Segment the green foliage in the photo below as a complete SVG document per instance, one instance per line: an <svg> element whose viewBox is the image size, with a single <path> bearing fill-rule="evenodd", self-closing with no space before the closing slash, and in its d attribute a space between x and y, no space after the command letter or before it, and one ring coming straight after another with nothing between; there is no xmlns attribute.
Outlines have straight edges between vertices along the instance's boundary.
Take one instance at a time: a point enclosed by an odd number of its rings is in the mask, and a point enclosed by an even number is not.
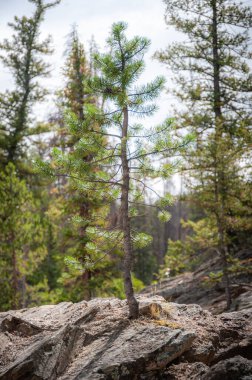
<svg viewBox="0 0 252 380"><path fill-rule="evenodd" d="M204 283L209 286L216 285L214 284L222 282L223 278L223 271L220 271L216 272L210 272L208 276L204 279Z"/></svg>
<svg viewBox="0 0 252 380"><path fill-rule="evenodd" d="M45 13L47 9L59 3L59 0L49 3L39 0L32 0L36 8L34 14L30 17L23 16L22 19L16 16L13 22L8 24L14 32L12 39L5 39L0 45L0 58L5 67L10 71L14 80L15 89L12 91L7 90L4 94L0 94L0 163L6 165L9 161L14 162L19 162L21 169L24 165L23 158L27 156L27 137L32 136L40 131L35 128L31 128L31 113L33 105L44 98L46 91L42 89L38 83L37 79L48 75L48 66L42 59L43 55L51 54L50 43L50 37L41 42L39 40L39 29Z"/></svg>
<svg viewBox="0 0 252 380"><path fill-rule="evenodd" d="M125 299L125 293L123 279L121 278L113 278L104 283L104 287L99 289L99 291L98 295L103 297L107 297L112 296L117 297L121 299ZM141 291L144 287L144 286L143 282L136 277L133 272L132 276L132 280L134 291L137 292Z"/></svg>
<svg viewBox="0 0 252 380"><path fill-rule="evenodd" d="M6 310L10 308L15 308L25 306L29 301L30 294L33 290L33 283L28 281L33 275L46 256L47 250L44 244L45 236L45 227L37 211L38 205L24 181L18 179L14 165L10 163L6 166L6 171L0 173L0 196L1 200L0 209L0 260L1 282L0 284L2 295L0 306L2 310ZM29 285L29 293L27 288Z"/></svg>
<svg viewBox="0 0 252 380"><path fill-rule="evenodd" d="M158 215L159 220L163 222L168 222L171 218L171 214L167 211L164 210L164 211L159 212Z"/></svg>
<svg viewBox="0 0 252 380"><path fill-rule="evenodd" d="M134 248L144 248L151 244L152 240L152 236L148 235L145 233L137 233L132 237L133 243Z"/></svg>
<svg viewBox="0 0 252 380"><path fill-rule="evenodd" d="M240 259L229 256L228 259L229 266L228 267L228 272L230 276L235 275L239 275L250 276L252 272L252 270L251 259L241 260ZM205 277L203 283L207 286L212 286L223 281L223 270L218 270L220 271L211 272L206 276Z"/></svg>
<svg viewBox="0 0 252 380"><path fill-rule="evenodd" d="M149 207L148 204L144 204L137 206L138 212L138 217L132 219L132 227L133 231L137 231L145 235L149 236L148 240L148 244L140 248L134 247L134 256L133 271L137 277L146 285L151 284L153 278L158 270L158 265L161 260L164 253L163 240L164 242L164 233L166 226L166 224L159 221L157 214L158 213L157 208L153 207Z"/></svg>
<svg viewBox="0 0 252 380"><path fill-rule="evenodd" d="M249 29L252 25L252 15L251 8L245 5L234 2L216 0L212 1L208 0L201 2L195 0L185 1L165 0L166 8L166 23L185 35L185 41L171 44L167 49L156 53L156 57L177 74L174 78L176 86L174 93L183 104L185 109L176 111L177 133L187 130L195 135L195 142L192 146L191 151L184 154L184 170L188 173L187 177L190 190L188 198L199 206L210 221L215 223L215 237L208 241L209 247L222 256L223 276L226 288L226 294L230 294L229 285L229 257L231 252L237 252L242 247L246 246L249 242L239 238L242 227L251 231L251 200L246 196L249 186L250 165L251 153L250 147L251 143L251 113L248 106L251 102L251 92L252 78L248 63L251 56L249 49ZM203 231L198 235L202 237ZM196 237L199 232L195 231Z"/></svg>
<svg viewBox="0 0 252 380"><path fill-rule="evenodd" d="M160 270L161 277L164 276L168 267L172 276L190 270L188 271L194 270L196 266L203 262L208 256L216 250L218 246L217 231L217 227L214 221L207 218L195 222L189 221L188 222L182 221L182 227L188 231L184 241L178 240L176 241L168 240L168 250L165 259L164 267Z"/></svg>
<svg viewBox="0 0 252 380"><path fill-rule="evenodd" d="M146 38L138 37L128 40L125 35L126 23L117 23L112 26L111 34L108 40L108 53L103 54L95 53L93 57L94 65L99 75L84 80L85 90L89 97L82 100L81 107L83 113L77 112L76 103L71 102L75 99L76 81L74 87L70 87L70 93L65 120L69 135L73 136L73 144L70 151L57 148L52 151L52 159L49 165L50 169L45 165L41 165L43 173L60 178L67 178L71 189L81 197L85 197L85 212L73 218L75 226L81 233L81 243L69 248L66 261L72 270L76 269L90 271L89 285L97 283L95 279L96 267L106 257L110 258L125 249L126 224L125 220L130 219L129 226L132 219L137 216L137 208L141 195L147 190L142 178L151 179L162 176L167 178L172 172L173 166L162 161L187 145L191 141L188 136L178 139L172 138L174 127L172 119L168 119L160 126L154 127L149 130L141 125L132 125L128 121L128 116L133 115L143 117L152 115L157 107L153 102L164 86L164 78L158 77L148 84L137 86L136 82L144 68L143 56L149 46L149 42ZM127 206L126 215L124 211L124 205L121 209L123 223L110 227L107 218L111 202L116 202L119 197ZM142 232L138 233L130 231L132 246L136 250L144 248L151 243L152 238ZM171 197L167 194L157 206L162 214L162 219L166 221L171 217L165 208L171 203ZM103 110L91 99L96 99L102 95ZM125 168L125 159L129 168L134 167L128 174ZM72 83L74 70L70 67L71 77L69 82ZM156 162L153 166L150 160L153 155ZM75 60L81 60L81 56L75 56ZM128 179L130 185L125 185ZM161 165L156 164L160 159ZM78 45L76 41L75 50ZM125 188L127 193L125 199Z"/></svg>

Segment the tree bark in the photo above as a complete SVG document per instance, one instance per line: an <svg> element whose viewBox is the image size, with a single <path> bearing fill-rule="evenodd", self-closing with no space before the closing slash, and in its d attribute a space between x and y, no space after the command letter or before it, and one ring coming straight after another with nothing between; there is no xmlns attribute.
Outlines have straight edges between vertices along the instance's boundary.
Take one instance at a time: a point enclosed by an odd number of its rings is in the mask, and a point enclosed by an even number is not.
<svg viewBox="0 0 252 380"><path fill-rule="evenodd" d="M13 248L12 255L12 282L13 292L13 296L11 304L12 309L16 310L17 308L18 310L19 303L18 284L18 277L17 258L15 248ZM11 240L11 244L15 245L14 244L14 237L12 234Z"/></svg>
<svg viewBox="0 0 252 380"><path fill-rule="evenodd" d="M88 301L92 298L90 286L89 288L89 282L91 278L91 271L87 269L86 269L84 273L81 276L83 287L83 299ZM86 250L86 238L85 240L86 234L86 228L88 227L84 226L86 227L80 227L79 233L82 240L81 244L81 248L82 252L84 258L88 256ZM88 202L83 199L80 204L79 213L82 218L88 218L89 214L89 206Z"/></svg>
<svg viewBox="0 0 252 380"><path fill-rule="evenodd" d="M127 146L128 124L128 108L124 106L123 113L122 143L121 152L122 170L123 178L122 182L121 205L121 215L122 219L123 239L124 253L123 270L124 286L129 308L129 318L136 319L139 315L139 306L134 294L131 276L131 270L133 257L133 253L131 237L131 233L129 213L128 207L129 207L128 201L129 199L129 181L130 183L129 169L127 155Z"/></svg>
<svg viewBox="0 0 252 380"><path fill-rule="evenodd" d="M228 251L226 243L225 218L225 190L223 185L224 181L224 168L221 161L221 152L219 152L219 143L222 138L223 129L222 118L220 82L220 62L218 46L218 32L217 7L216 0L212 0L212 32L213 52L212 50L213 58L213 70L214 100L213 107L215 118L215 175L215 192L216 210L217 224L219 239L219 249L221 257L226 298L227 308L228 310L230 308L232 301L231 297L230 282L228 271L228 264L227 259L228 255Z"/></svg>

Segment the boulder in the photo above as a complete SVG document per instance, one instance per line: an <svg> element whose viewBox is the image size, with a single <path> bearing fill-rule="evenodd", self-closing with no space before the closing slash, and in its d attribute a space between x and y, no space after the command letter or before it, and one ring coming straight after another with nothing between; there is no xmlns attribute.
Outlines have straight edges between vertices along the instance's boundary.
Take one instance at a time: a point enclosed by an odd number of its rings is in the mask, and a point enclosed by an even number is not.
<svg viewBox="0 0 252 380"><path fill-rule="evenodd" d="M236 356L226 360L221 361L212 367L202 376L202 380L248 380L252 379L252 360L248 360L240 356Z"/></svg>
<svg viewBox="0 0 252 380"><path fill-rule="evenodd" d="M128 319L128 307L126 301L114 298L106 299L95 299L78 303L65 302L57 305L49 305L5 313L0 313L0 380L57 380L133 379L183 379L183 375L190 379L199 379L209 373L209 368L224 368L217 366L234 356L249 359L252 346L251 331L251 318L250 311L244 312L227 313L216 317L198 305L186 305L167 302L163 297L157 296L149 297L139 296L140 318L132 321Z"/></svg>
<svg viewBox="0 0 252 380"><path fill-rule="evenodd" d="M162 380L183 380L187 379L192 380L202 380L202 376L208 372L209 371L209 367L203 363L199 362L190 363L186 362L182 362L180 363L171 365L168 369L162 376Z"/></svg>

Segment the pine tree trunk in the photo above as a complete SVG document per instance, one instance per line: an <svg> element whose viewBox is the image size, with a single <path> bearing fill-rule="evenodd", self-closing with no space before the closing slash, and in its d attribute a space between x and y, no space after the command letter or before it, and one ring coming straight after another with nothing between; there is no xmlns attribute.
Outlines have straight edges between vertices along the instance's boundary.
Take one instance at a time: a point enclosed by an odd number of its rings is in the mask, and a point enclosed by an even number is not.
<svg viewBox="0 0 252 380"><path fill-rule="evenodd" d="M224 284L225 288L226 302L226 306L227 310L229 310L231 306L232 302L231 291L230 286L230 282L228 270L227 253L227 247L224 247L224 251L221 253L222 257L223 276Z"/></svg>
<svg viewBox="0 0 252 380"><path fill-rule="evenodd" d="M228 270L226 238L224 210L225 200L225 190L223 185L224 181L224 168L221 161L221 152L219 152L219 144L222 138L223 128L221 103L220 80L220 62L218 46L218 32L217 27L218 23L217 16L217 7L216 0L213 0L212 5L212 27L213 57L213 66L214 102L213 107L215 118L215 169L216 173L215 178L215 192L216 210L217 224L219 239L219 248L221 256L224 283L225 289L227 308L228 310L230 307L232 302L231 297L230 283Z"/></svg>
<svg viewBox="0 0 252 380"><path fill-rule="evenodd" d="M12 254L12 280L13 292L13 296L11 304L12 309L15 310L18 308L19 299L18 290L18 277L17 260L16 253L15 249L13 249ZM13 238L12 241L14 242Z"/></svg>
<svg viewBox="0 0 252 380"><path fill-rule="evenodd" d="M90 270L86 269L82 276L81 275L83 286L83 299L89 301L92 297L91 290L89 286L90 281L92 276L92 274ZM79 211L81 217L85 219L86 218L88 218L89 214L89 204L84 199L81 203ZM85 239L86 233L86 227L81 227L80 230L80 237L82 240L81 247L83 254L83 256L87 256L86 247L86 243Z"/></svg>
<svg viewBox="0 0 252 380"><path fill-rule="evenodd" d="M75 70L77 76L76 95L76 114L81 122L84 122L85 120L83 108L85 103L84 98L84 91L83 76L81 72L80 61L79 59L76 59L76 63ZM90 270L86 269L82 276L83 286L84 290L83 295L84 300L91 300L92 294L90 287L90 281L92 277L92 273ZM82 199L79 210L80 216L85 219L86 218L87 220L90 212L90 205L88 200ZM86 248L86 240L85 242L86 228L88 227L81 227L80 232L80 236L83 240L81 246L85 257L87 255ZM92 157L88 156L83 158L84 163L92 160Z"/></svg>
<svg viewBox="0 0 252 380"><path fill-rule="evenodd" d="M139 312L139 306L134 294L131 276L131 271L133 256L132 244L131 239L131 234L130 221L128 209L129 185L130 180L129 171L128 161L127 156L127 146L128 124L128 110L126 106L123 111L123 118L122 141L121 155L122 165L123 182L122 184L121 207L121 211L123 234L124 259L123 264L123 271L124 285L126 297L128 302L129 310L129 317L133 319L138 318Z"/></svg>
<svg viewBox="0 0 252 380"><path fill-rule="evenodd" d="M19 302L18 283L19 274L18 272L17 253L15 247L15 233L13 229L11 229L10 234L9 244L12 249L11 255L12 265L12 277L11 279L13 291L13 295L11 303L11 306L14 310L18 309ZM12 176L11 178L10 188L9 190L11 197L14 197L14 194L12 184Z"/></svg>
<svg viewBox="0 0 252 380"><path fill-rule="evenodd" d="M91 272L88 270L86 270L82 275L82 281L84 290L83 291L83 299L87 301L91 300L92 297L91 290L89 287L89 282L91 279Z"/></svg>

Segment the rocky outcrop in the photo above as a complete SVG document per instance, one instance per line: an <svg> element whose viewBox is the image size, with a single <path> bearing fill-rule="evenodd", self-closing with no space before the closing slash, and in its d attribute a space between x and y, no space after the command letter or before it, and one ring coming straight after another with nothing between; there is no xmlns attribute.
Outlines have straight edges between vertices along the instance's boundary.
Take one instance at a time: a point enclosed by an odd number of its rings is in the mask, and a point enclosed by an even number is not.
<svg viewBox="0 0 252 380"><path fill-rule="evenodd" d="M88 302L73 303L69 302L10 312L0 313L0 380L33 380L130 379L196 379L218 379L223 372L222 380L229 379L252 379L252 355L251 316L250 311L228 313L216 316L196 305L186 305L166 302L163 297L139 297L141 318L132 321L127 318L127 302L113 298L109 299L95 299ZM239 377L230 377L234 373L240 373Z"/></svg>
<svg viewBox="0 0 252 380"><path fill-rule="evenodd" d="M194 380L250 380L252 372L252 361L244 358L240 356L236 356L226 360L221 361L215 365L210 368L204 364L200 362L192 363L181 363L177 365L171 365L169 369L163 375L163 379L170 380L183 380L187 379Z"/></svg>
<svg viewBox="0 0 252 380"><path fill-rule="evenodd" d="M214 314L219 314L225 311L226 306L225 291L223 283L207 284L206 279L210 272L215 272L221 269L220 264L220 260L217 256L204 262L198 269L193 272L188 272L169 278L163 280L157 284L146 287L141 293L147 296L158 295L164 297L167 301L190 304L191 303L195 303L210 311ZM231 275L231 291L233 303L231 311L236 311L248 309L252 310L252 288L251 284L252 278L252 273L243 274L235 274ZM244 257L251 256L251 252L249 252Z"/></svg>

